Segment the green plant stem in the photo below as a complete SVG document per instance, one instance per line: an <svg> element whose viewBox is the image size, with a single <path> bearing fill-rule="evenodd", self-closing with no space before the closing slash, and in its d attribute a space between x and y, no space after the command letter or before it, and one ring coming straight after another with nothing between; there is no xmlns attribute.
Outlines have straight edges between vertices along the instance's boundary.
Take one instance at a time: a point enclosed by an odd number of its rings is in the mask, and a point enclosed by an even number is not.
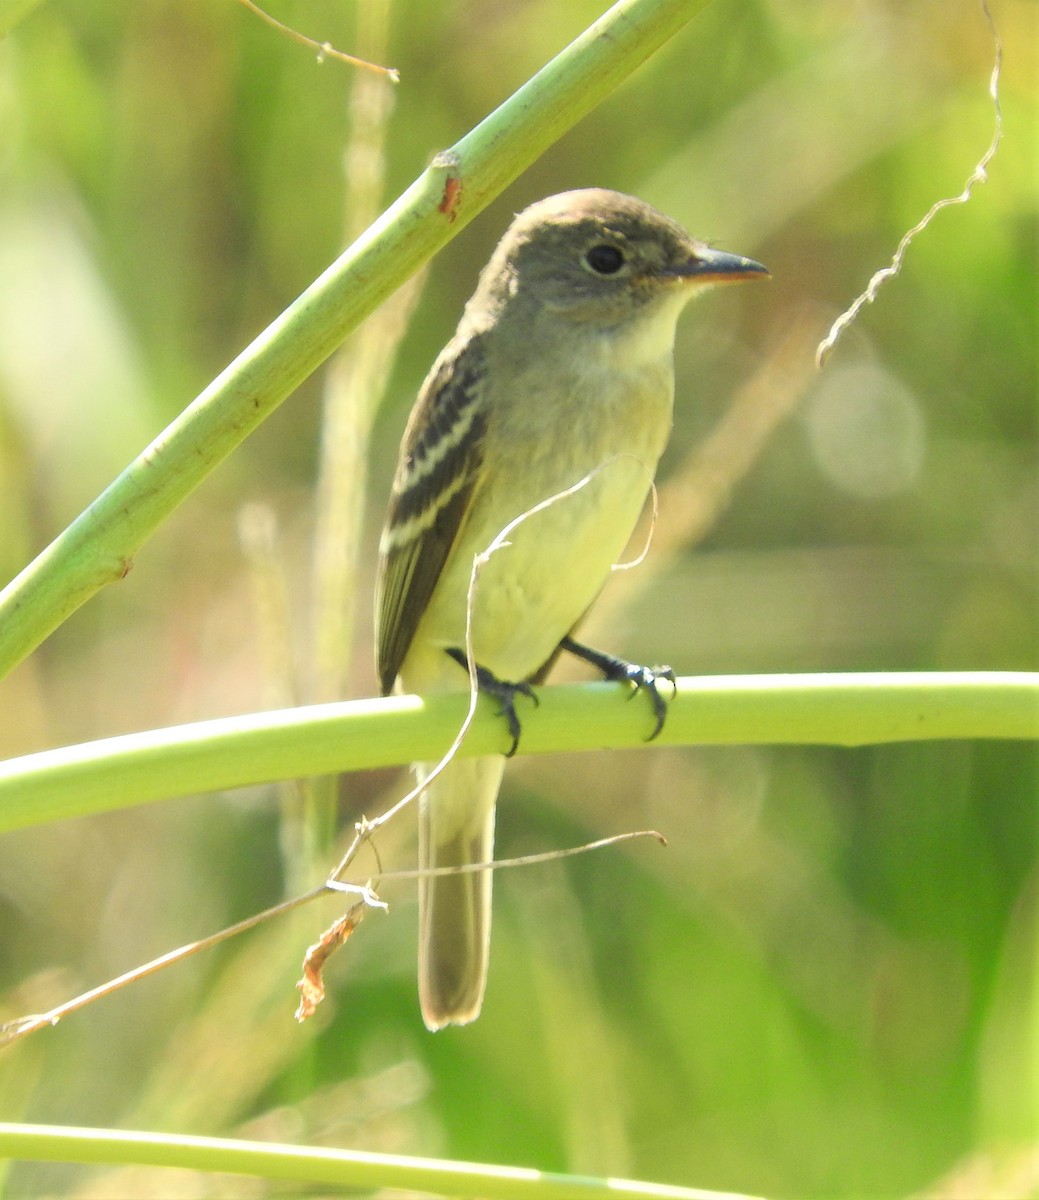
<svg viewBox="0 0 1039 1200"><path fill-rule="evenodd" d="M583 117L700 10L707 0L621 0L449 151L441 155L359 239L229 365L135 461L0 594L0 676L7 673L100 588L124 577L145 540L239 443L336 349L353 329L557 139Z"/></svg>
<svg viewBox="0 0 1039 1200"><path fill-rule="evenodd" d="M259 1178L305 1180L334 1187L369 1190L387 1188L413 1190L450 1197L493 1196L501 1200L574 1200L578 1197L615 1197L619 1194L638 1200L752 1200L732 1194L633 1181L553 1174L532 1169L250 1141L86 1128L0 1124L0 1155L11 1158L100 1163L139 1164L251 1175Z"/></svg>
<svg viewBox="0 0 1039 1200"><path fill-rule="evenodd" d="M614 683L576 684L539 689L540 707L524 709L521 752L536 754L591 749L673 745L757 743L858 745L915 740L980 738L1039 739L1039 673L959 673L739 676L680 679L662 734L652 743L644 742L653 722L650 706ZM455 693L423 699L412 696L342 702L247 715L128 735L43 752L0 763L0 831L179 796L300 777L438 759L451 744L466 714L467 696ZM481 704L459 753L469 755L504 752L510 740L492 704Z"/></svg>

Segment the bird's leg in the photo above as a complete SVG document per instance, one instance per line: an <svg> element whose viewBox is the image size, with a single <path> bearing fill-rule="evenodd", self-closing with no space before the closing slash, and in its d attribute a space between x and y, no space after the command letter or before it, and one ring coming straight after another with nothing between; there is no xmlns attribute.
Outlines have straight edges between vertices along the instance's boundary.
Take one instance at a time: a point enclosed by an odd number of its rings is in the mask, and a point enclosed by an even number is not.
<svg viewBox="0 0 1039 1200"><path fill-rule="evenodd" d="M657 737L663 727L667 713L667 704L659 689L659 681L664 680L671 684L673 697L675 690L675 675L671 666L642 666L588 647L567 636L560 641L560 648L587 662L600 671L607 680L634 684L632 696L643 690L647 691L652 704L656 721L655 727L646 740L650 741Z"/></svg>
<svg viewBox="0 0 1039 1200"><path fill-rule="evenodd" d="M487 669L476 663L475 672L479 692L496 698L500 704L499 715L504 716L512 742L510 749L506 752L506 757L513 757L518 747L522 726L515 707L515 699L517 695L522 695L533 701L536 707L539 703L535 691L528 682L510 683L501 680ZM468 661L465 652L456 648L448 648L445 652L468 672Z"/></svg>

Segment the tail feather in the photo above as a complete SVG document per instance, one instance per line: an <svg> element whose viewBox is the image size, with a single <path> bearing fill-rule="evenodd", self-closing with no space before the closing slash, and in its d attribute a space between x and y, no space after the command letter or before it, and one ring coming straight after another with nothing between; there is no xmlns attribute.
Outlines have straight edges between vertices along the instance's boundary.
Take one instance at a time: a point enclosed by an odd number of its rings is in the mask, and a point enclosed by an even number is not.
<svg viewBox="0 0 1039 1200"><path fill-rule="evenodd" d="M419 891L419 992L423 1017L428 1029L435 1030L449 1024L465 1024L477 1018L482 1003L488 967L491 919L492 871L480 871L421 879ZM458 866L489 861L493 858L494 808L504 766L503 757L455 760L434 780L420 800L419 829L419 862L423 868Z"/></svg>

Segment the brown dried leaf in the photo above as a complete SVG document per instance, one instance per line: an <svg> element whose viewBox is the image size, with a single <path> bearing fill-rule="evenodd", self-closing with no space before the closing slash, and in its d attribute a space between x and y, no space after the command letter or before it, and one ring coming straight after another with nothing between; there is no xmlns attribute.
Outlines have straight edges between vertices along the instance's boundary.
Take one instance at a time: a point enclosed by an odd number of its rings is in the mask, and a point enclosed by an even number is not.
<svg viewBox="0 0 1039 1200"><path fill-rule="evenodd" d="M364 901L359 901L325 931L319 941L308 947L303 964L303 975L296 985L302 996L294 1017L300 1023L313 1015L325 994L322 972L327 960L340 946L344 944L363 919L367 906Z"/></svg>

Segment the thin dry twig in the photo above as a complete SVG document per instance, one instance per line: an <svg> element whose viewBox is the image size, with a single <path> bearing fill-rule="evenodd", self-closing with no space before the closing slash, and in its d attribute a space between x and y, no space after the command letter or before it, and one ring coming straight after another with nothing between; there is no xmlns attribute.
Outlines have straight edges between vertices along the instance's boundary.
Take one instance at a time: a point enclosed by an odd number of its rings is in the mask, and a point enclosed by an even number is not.
<svg viewBox="0 0 1039 1200"><path fill-rule="evenodd" d="M253 0L238 0L242 5L266 23L291 39L316 52L319 63L327 57L332 57L348 64L385 76L395 83L399 82L399 72L393 68L388 68L340 51L327 42L320 43L285 25L259 7Z"/></svg>
<svg viewBox="0 0 1039 1200"><path fill-rule="evenodd" d="M608 836L575 846L490 861L435 868L427 867L396 870L380 876L380 883L396 882L470 873L476 873L486 870L499 870L543 864L592 852L631 840L649 838L664 846L668 844L666 837L656 829L646 829L626 832ZM353 892L357 891L357 885L343 883L337 880L330 880L325 886L331 890L347 889Z"/></svg>
<svg viewBox="0 0 1039 1200"><path fill-rule="evenodd" d="M994 130L990 144L976 165L959 194L936 201L922 218L904 234L889 265L877 271L870 280L866 288L855 300L833 323L827 335L819 344L816 351L816 365L821 367L842 333L855 319L865 305L874 301L880 287L886 280L899 274L908 248L917 235L924 231L943 208L968 203L976 186L987 181L987 169L995 155L1002 137L1003 125L999 89L1002 60L1002 42L988 4L988 0L980 0L982 11L992 36L994 48L994 63L990 78L988 91L993 103L994 115Z"/></svg>
<svg viewBox="0 0 1039 1200"><path fill-rule="evenodd" d="M323 885L305 894L283 902L204 938L187 944L156 958L81 994L70 1000L43 1013L24 1016L0 1026L0 1049L42 1028L56 1025L63 1018L95 1001L113 993L128 985L257 926L273 917L290 911L326 893L326 889ZM355 888L363 896L367 889Z"/></svg>

